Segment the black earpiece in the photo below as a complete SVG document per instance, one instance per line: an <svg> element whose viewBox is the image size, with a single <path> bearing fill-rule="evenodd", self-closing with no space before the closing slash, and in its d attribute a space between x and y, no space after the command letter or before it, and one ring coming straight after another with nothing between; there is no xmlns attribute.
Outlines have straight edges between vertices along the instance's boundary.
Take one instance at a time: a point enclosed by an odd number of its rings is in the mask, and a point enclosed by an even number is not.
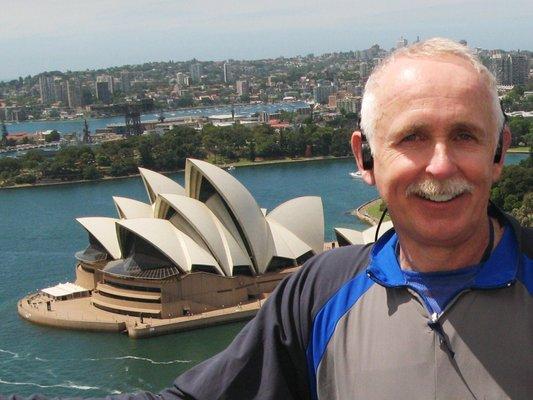
<svg viewBox="0 0 533 400"><path fill-rule="evenodd" d="M361 135L362 157L362 162L364 170L372 170L374 162L370 146L367 139L365 134L361 131Z"/></svg>
<svg viewBox="0 0 533 400"><path fill-rule="evenodd" d="M494 157L494 163L498 163L501 161L503 149L503 136L505 127L508 123L508 117L504 110L503 104L500 100L501 113L502 112L504 118L504 122L501 130L499 134L499 137L497 146Z"/></svg>
<svg viewBox="0 0 533 400"><path fill-rule="evenodd" d="M494 159L494 163L500 163L502 157L503 143L503 128L502 131L500 133L497 147L495 152Z"/></svg>

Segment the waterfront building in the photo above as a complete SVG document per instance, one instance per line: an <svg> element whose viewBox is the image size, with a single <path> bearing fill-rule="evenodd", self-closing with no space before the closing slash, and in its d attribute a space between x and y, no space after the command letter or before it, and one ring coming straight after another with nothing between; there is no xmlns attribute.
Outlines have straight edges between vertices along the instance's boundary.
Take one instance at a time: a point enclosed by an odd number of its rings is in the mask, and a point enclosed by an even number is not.
<svg viewBox="0 0 533 400"><path fill-rule="evenodd" d="M53 88L54 82L54 78L43 74L39 76L39 83L40 99L42 104L47 104L54 101L54 92Z"/></svg>
<svg viewBox="0 0 533 400"><path fill-rule="evenodd" d="M258 114L258 122L261 123L269 123L270 119L270 116L268 112L264 111L260 111Z"/></svg>
<svg viewBox="0 0 533 400"><path fill-rule="evenodd" d="M118 331L127 331L131 337L148 336L251 317L283 278L294 272L301 263L324 250L324 222L322 202L319 197L309 196L292 199L269 211L261 208L246 188L229 173L204 161L188 159L185 171L185 188L162 174L139 168L149 199L148 203L121 197L113 197L119 218L89 217L76 219L88 233L88 247L76 253L76 280L74 284L46 288L19 301L19 315L33 322L67 328ZM47 303L53 303L49 308L42 305Z"/></svg>
<svg viewBox="0 0 533 400"><path fill-rule="evenodd" d="M78 80L68 80L66 84L67 92L67 96L68 108L75 109L81 106L81 86Z"/></svg>
<svg viewBox="0 0 533 400"><path fill-rule="evenodd" d="M113 76L107 75L101 75L97 77L96 82L106 82L108 86L108 90L111 95L115 92L115 81Z"/></svg>
<svg viewBox="0 0 533 400"><path fill-rule="evenodd" d="M65 82L61 79L57 77L54 80L53 87L54 95L53 97L55 101L59 101L65 103L66 105L68 101L67 98L67 87Z"/></svg>
<svg viewBox="0 0 533 400"><path fill-rule="evenodd" d="M107 104L111 103L111 94L109 88L108 82L106 81L97 81L95 84L95 90L97 99L101 101L105 104Z"/></svg>

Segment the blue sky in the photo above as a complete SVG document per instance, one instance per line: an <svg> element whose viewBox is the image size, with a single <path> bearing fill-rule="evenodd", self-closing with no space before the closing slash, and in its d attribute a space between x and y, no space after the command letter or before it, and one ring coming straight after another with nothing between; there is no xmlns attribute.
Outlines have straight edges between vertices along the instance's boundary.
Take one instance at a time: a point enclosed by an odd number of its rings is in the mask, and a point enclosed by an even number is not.
<svg viewBox="0 0 533 400"><path fill-rule="evenodd" d="M473 47L533 50L533 9L530 0L491 1L425 0L351 0L268 0L188 0L160 1L118 0L0 0L0 79L8 79L53 70L78 70L164 60L184 60L195 58L202 60L251 59L364 49L376 43L387 49L393 47L399 37L404 36L411 42L418 35L422 38L441 36L466 40Z"/></svg>

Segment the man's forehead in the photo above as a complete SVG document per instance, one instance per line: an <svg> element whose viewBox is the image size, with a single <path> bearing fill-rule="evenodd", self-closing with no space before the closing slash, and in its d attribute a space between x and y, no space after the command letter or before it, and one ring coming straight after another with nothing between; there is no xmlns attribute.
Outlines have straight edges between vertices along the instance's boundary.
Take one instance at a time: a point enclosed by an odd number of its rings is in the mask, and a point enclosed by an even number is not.
<svg viewBox="0 0 533 400"><path fill-rule="evenodd" d="M487 85L481 74L466 60L460 57L452 56L420 57L399 57L384 67L377 77L376 82L376 88L374 92L380 113L386 112L387 108L399 103L417 101L433 96L439 96L460 99L470 99L474 101L484 100L490 102L491 95Z"/></svg>
<svg viewBox="0 0 533 400"><path fill-rule="evenodd" d="M481 86L486 88L485 82L470 62L458 56L450 55L441 55L443 56L425 57L398 57L383 68L378 77L379 94L384 97L389 93L396 95L392 93L396 88L402 91L407 90L412 90L424 86L432 86L436 88L443 87L455 87L467 91L470 89L477 89Z"/></svg>

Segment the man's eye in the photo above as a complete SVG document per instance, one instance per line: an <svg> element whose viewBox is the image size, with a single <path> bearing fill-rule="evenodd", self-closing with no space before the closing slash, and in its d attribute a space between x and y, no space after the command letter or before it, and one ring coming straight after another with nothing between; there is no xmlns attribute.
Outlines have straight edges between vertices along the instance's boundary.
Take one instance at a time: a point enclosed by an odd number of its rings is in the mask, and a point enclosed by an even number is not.
<svg viewBox="0 0 533 400"><path fill-rule="evenodd" d="M422 135L421 135L417 133L412 133L404 136L401 140L401 142L413 142L422 140Z"/></svg>
<svg viewBox="0 0 533 400"><path fill-rule="evenodd" d="M460 132L462 133L458 133L456 136L457 139L463 141L469 141L474 140L474 136L470 133L466 132Z"/></svg>

